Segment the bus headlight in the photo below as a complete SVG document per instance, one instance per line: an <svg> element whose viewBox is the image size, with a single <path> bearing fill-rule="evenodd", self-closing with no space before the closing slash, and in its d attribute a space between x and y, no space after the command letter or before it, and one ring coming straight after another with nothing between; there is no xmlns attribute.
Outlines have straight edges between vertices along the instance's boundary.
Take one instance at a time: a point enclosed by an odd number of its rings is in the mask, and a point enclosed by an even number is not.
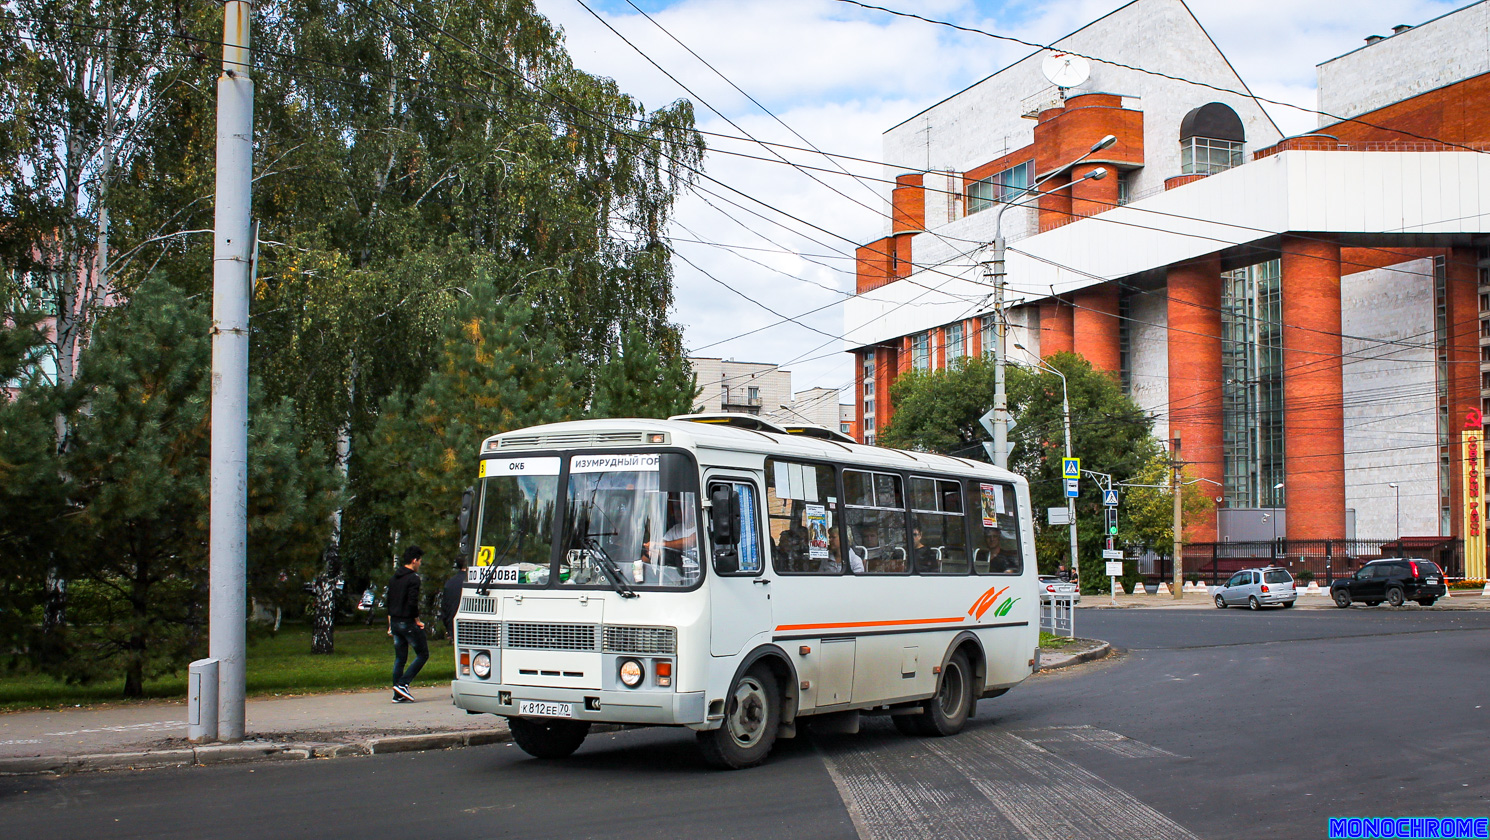
<svg viewBox="0 0 1490 840"><path fill-rule="evenodd" d="M645 676L645 671L640 662L634 659L627 659L620 664L619 674L621 682L629 688L635 688L641 684Z"/></svg>
<svg viewBox="0 0 1490 840"><path fill-rule="evenodd" d="M482 679L488 678L491 673L491 659L489 654L485 652L479 652L474 657L472 661L472 669L475 676Z"/></svg>

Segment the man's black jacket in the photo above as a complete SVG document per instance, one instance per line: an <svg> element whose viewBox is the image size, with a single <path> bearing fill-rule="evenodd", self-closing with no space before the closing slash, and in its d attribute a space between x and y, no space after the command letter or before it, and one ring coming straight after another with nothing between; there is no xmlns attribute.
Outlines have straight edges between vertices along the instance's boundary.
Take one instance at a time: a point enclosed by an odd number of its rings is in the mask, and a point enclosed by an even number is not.
<svg viewBox="0 0 1490 840"><path fill-rule="evenodd" d="M416 619L419 615L419 607L421 583L419 575L407 566L400 566L395 572L387 593L387 607L389 616L396 619Z"/></svg>

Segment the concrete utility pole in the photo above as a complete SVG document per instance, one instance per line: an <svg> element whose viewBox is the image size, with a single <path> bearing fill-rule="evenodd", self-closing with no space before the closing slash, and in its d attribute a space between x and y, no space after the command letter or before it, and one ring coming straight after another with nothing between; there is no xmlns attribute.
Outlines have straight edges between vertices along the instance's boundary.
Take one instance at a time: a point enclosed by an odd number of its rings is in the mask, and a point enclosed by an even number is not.
<svg viewBox="0 0 1490 840"><path fill-rule="evenodd" d="M994 435L994 465L1000 468L1007 468L1008 456L1008 413L1006 387L1006 327L1004 307L1006 280L1006 243L1002 234L1002 220L1004 211L1031 198L1039 196L1038 188L1052 178L1096 153L1115 144L1115 135L1106 135L1079 158L1048 174L1026 188L1024 194L1010 201L1001 201L996 215L991 259L984 264L984 276L992 284L995 319L994 361L995 365ZM1108 174L1106 169L1099 167L1082 177L1057 187L1052 191L1068 188L1087 180L1100 180Z"/></svg>
<svg viewBox="0 0 1490 840"><path fill-rule="evenodd" d="M1182 487L1180 451L1181 439L1177 437L1172 439L1171 462L1172 470L1173 518L1173 572L1172 597L1177 600L1183 598L1183 524Z"/></svg>
<svg viewBox="0 0 1490 840"><path fill-rule="evenodd" d="M243 0L229 0L224 7L223 69L217 83L216 185L211 386L210 551L210 657L219 663L217 730L220 741L239 742L245 737L247 448L249 309L252 236L250 219L253 136L253 85L250 75L250 32L252 4Z"/></svg>

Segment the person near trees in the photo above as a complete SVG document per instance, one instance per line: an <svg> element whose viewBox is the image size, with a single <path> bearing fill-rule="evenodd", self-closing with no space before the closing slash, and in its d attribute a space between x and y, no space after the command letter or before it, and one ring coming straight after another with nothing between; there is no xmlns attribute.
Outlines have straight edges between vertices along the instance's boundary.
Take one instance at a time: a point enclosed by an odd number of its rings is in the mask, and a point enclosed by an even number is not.
<svg viewBox="0 0 1490 840"><path fill-rule="evenodd" d="M467 575L463 560L458 560L452 574L445 583L442 592L441 617L447 632L447 636L453 643L455 630L454 623L456 613L459 607L464 585Z"/></svg>
<svg viewBox="0 0 1490 840"><path fill-rule="evenodd" d="M419 616L421 581L418 571L422 562L422 549L415 544L405 550L401 566L395 572L387 594L389 621L389 634L394 640L393 703L415 702L409 686L428 659L428 647L423 623ZM417 654L412 666L404 670L410 645Z"/></svg>

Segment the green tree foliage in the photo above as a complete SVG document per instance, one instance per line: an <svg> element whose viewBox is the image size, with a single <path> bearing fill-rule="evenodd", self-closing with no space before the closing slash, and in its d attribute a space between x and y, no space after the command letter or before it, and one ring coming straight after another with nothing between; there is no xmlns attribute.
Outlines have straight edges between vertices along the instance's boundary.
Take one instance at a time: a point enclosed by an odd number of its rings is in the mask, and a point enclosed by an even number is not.
<svg viewBox="0 0 1490 840"><path fill-rule="evenodd" d="M9 652L14 666L17 652L40 649L46 640L41 631L48 561L57 552L66 509L66 488L56 468L55 392L33 375L46 351L46 337L34 318L0 305L0 312L10 313L8 318L0 318L0 557L6 558L0 574L0 649ZM2 387L7 383L27 383L27 387L14 391Z"/></svg>
<svg viewBox="0 0 1490 840"><path fill-rule="evenodd" d="M641 331L627 330L610 357L596 373L594 393L590 413L592 417L665 417L689 412L698 393L695 376L682 353L675 350L669 359L663 350L655 347Z"/></svg>
<svg viewBox="0 0 1490 840"><path fill-rule="evenodd" d="M255 148L253 212L261 227L249 357L267 405L293 399L295 424L332 461L339 444L350 440L339 553L328 549L318 577L332 582L347 571L352 592L391 555L399 525L378 498L380 452L362 452L392 394L416 395L444 364L444 328L462 299L489 285L494 299L525 310L529 334L542 335L582 372L573 378L577 406L615 404L609 371L618 336L635 332L656 348L665 371L681 364L679 329L669 322L673 277L663 237L676 200L702 168L704 147L687 100L650 110L611 81L574 69L559 33L528 0L412 0L370 5L270 0L254 5ZM162 278L192 296L209 293L214 175L215 81L220 71L221 6L113 0L68 5L57 0L19 0L0 10L0 230L0 283L35 294L59 320L58 344L85 345L93 307L71 322L83 300L104 304L106 287L129 301L150 278ZM104 273L82 271L99 252L109 255ZM660 407L672 380L656 379Z"/></svg>
<svg viewBox="0 0 1490 840"><path fill-rule="evenodd" d="M376 497L375 509L400 536L401 545L420 544L425 550L426 576L439 581L452 567L458 543L456 516L463 489L476 481L476 459L481 441L490 435L526 426L576 418L584 414L584 371L534 325L529 306L502 304L490 288L480 288L455 310L444 333L439 367L413 395L394 394L385 400L381 416L368 439L358 446L369 459ZM389 575L392 566L383 566L378 577Z"/></svg>
<svg viewBox="0 0 1490 840"><path fill-rule="evenodd" d="M129 306L107 316L81 362L72 446L63 458L72 503L77 509L66 531L72 599L65 656L46 664L52 669L80 682L122 675L126 696L140 696L145 679L179 669L199 648L206 616L206 597L209 459L210 323L201 303L188 301L167 282L149 281L137 288ZM302 450L290 403L258 400L250 407L249 566L274 569L315 554L324 540L335 500L333 476L318 453Z"/></svg>
<svg viewBox="0 0 1490 840"><path fill-rule="evenodd" d="M994 367L989 359L968 358L946 370L904 373L891 388L896 414L880 434L881 444L987 460L980 443L989 439L977 419L993 405ZM1046 508L1066 505L1061 470L1065 448L1062 415L1062 379L1052 372L1011 365L1007 369L1008 404L1016 425L1010 436L1010 468L1029 479L1040 570L1050 574L1070 557L1068 529L1043 524ZM1114 483L1128 480L1153 459L1160 447L1151 435L1152 419L1124 394L1115 376L1093 369L1085 359L1074 353L1060 353L1045 360L1068 377L1073 453L1082 459L1082 467L1112 475ZM1101 493L1094 480L1081 481L1081 496L1077 499L1078 547L1083 592L1105 588L1099 557L1104 544Z"/></svg>
<svg viewBox="0 0 1490 840"><path fill-rule="evenodd" d="M1120 535L1126 543L1142 546L1168 558L1173 555L1173 496L1171 491L1172 471L1167 456L1157 454L1132 477L1131 481L1135 486L1124 491L1122 502L1123 516L1120 520ZM1190 470L1182 470L1183 488L1181 492L1182 512L1185 523L1191 523L1214 507L1208 487L1213 490L1216 486L1197 481Z"/></svg>

